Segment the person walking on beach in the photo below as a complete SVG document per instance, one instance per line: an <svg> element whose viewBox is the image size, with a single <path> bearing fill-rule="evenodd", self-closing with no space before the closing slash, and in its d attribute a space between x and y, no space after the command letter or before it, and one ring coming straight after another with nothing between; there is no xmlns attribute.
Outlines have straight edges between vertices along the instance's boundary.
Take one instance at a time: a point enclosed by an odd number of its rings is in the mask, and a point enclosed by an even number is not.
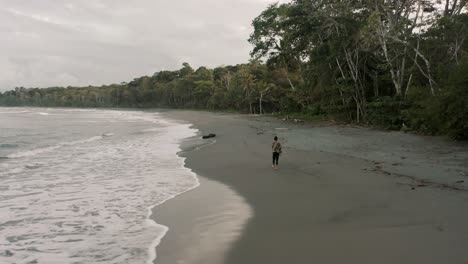
<svg viewBox="0 0 468 264"><path fill-rule="evenodd" d="M274 141L272 145L273 157L273 163L272 167L276 170L278 169L278 165L279 157L282 151L280 142L278 142L278 138L276 135L274 138Z"/></svg>

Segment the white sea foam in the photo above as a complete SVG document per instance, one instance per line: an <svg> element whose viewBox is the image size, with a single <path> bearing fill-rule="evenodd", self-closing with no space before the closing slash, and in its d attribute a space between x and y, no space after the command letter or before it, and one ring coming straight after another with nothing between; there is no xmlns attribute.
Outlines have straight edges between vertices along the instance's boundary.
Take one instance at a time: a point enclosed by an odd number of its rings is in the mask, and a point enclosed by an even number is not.
<svg viewBox="0 0 468 264"><path fill-rule="evenodd" d="M9 111L0 111L0 114L18 114L27 113L31 113L31 112L26 110L22 110L18 111L11 110Z"/></svg>
<svg viewBox="0 0 468 264"><path fill-rule="evenodd" d="M178 124L169 120L163 120L158 115L150 113L119 111L90 111L91 118L100 118L106 116L120 122L139 120L138 125L147 124L147 127L159 128L158 133L125 134L119 133L115 135L109 132L93 137L75 141L58 143L52 146L11 154L5 162L9 165L7 171L0 171L0 178L2 183L0 195L0 263L61 263L151 263L156 256L154 249L169 228L158 224L149 219L153 207L199 185L196 175L184 166L184 159L175 154L181 150L179 146L181 140L195 135L197 131L193 129L187 124ZM71 115L70 124L74 114L71 110L66 115Z"/></svg>
<svg viewBox="0 0 468 264"><path fill-rule="evenodd" d="M102 139L104 137L100 136L95 136L93 137L81 140L60 143L56 145L45 147L35 149L16 153L11 154L6 157L8 158L19 158L37 155L40 154L58 149L64 146L70 146L91 142Z"/></svg>
<svg viewBox="0 0 468 264"><path fill-rule="evenodd" d="M151 128L147 129L143 129L142 132L156 132L161 131L161 128Z"/></svg>
<svg viewBox="0 0 468 264"><path fill-rule="evenodd" d="M46 152L51 151L57 149L61 147L61 145L53 145L55 146L44 147L22 152L20 152L8 155L7 158L19 158L24 157L37 155Z"/></svg>
<svg viewBox="0 0 468 264"><path fill-rule="evenodd" d="M159 236L155 239L153 241L149 246L148 249L149 254L148 258L146 262L148 264L152 264L157 257L156 250L155 252L156 247L160 244L161 240L169 230L170 229L166 226L160 225L155 222L155 221L151 219L152 213L154 208L159 205L162 204L168 200L169 200L176 197L175 196L179 195L196 188L200 186L200 183L195 173L193 173L190 169L190 172L194 178L196 182L195 183L191 188L188 188L184 191L174 195L172 195L157 203L148 208L147 220L148 224L149 225L157 227L162 227L162 230Z"/></svg>

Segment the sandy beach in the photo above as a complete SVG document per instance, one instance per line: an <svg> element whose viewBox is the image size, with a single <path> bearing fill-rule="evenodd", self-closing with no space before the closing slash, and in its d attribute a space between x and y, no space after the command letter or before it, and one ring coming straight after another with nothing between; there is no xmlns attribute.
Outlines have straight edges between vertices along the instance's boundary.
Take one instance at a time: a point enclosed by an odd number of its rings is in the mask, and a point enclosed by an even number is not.
<svg viewBox="0 0 468 264"><path fill-rule="evenodd" d="M268 117L248 116L186 111L170 111L163 114L171 118L192 123L202 134L217 133L216 141L205 141L205 145L198 147L198 143L187 143L181 155L186 157L186 166L199 175L201 186L155 208L152 216L156 222L168 226L170 229L157 248L157 264L186 264L329 263L468 263L468 149L467 145L439 138L417 136L398 132L386 132L346 126L322 126L310 124L297 124ZM279 136L284 152L280 158L280 170L274 171L271 167L271 142L274 135Z"/></svg>

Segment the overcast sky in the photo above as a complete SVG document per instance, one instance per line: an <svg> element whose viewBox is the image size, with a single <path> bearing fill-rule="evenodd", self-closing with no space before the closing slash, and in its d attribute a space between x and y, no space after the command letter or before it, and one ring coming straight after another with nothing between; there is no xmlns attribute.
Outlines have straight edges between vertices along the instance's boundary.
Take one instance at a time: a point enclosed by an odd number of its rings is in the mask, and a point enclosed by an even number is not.
<svg viewBox="0 0 468 264"><path fill-rule="evenodd" d="M9 90L17 86L32 87L65 86L71 85L80 86L120 83L144 75L152 75L155 71L180 69L183 62L188 62L194 67L205 66L209 67L241 63L248 60L251 47L246 40L251 32L251 20L275 0L87 0L0 0L0 91Z"/></svg>

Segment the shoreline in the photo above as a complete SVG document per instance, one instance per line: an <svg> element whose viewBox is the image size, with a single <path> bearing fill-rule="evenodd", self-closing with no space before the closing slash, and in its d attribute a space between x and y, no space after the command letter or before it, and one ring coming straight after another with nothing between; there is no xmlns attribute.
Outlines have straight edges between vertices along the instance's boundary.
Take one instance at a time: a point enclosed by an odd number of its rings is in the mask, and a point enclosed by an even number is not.
<svg viewBox="0 0 468 264"><path fill-rule="evenodd" d="M156 250L170 229L170 227L159 223L156 220L153 216L156 208L173 199L177 197L193 190L200 187L200 180L198 175L190 168L186 166L186 157L181 156L180 153L182 153L186 150L182 147L189 142L192 142L195 146L195 148L202 147L207 144L196 143L195 139L196 135L189 138L182 139L179 144L179 148L176 154L178 157L182 159L183 167L192 175L196 182L194 186L180 193L174 195L160 202L153 205L148 208L148 212L146 220L149 225L161 227L164 231L160 236L153 240L151 244L147 247L148 253L148 260L145 262L148 264L154 263L157 258L157 252ZM180 121L169 119L169 122L176 123L180 123ZM195 128L197 134L201 132ZM194 129L192 124L189 129Z"/></svg>
<svg viewBox="0 0 468 264"><path fill-rule="evenodd" d="M200 259L186 257L180 262L181 252L197 252L200 237L187 235L196 227L202 226L203 237L209 237L212 245L226 238L211 228L213 224L194 208L190 211L190 200L200 199L203 208L209 208L222 198L222 193L210 193L209 189L203 190L203 186L179 196L154 209L153 216L158 223L169 223L170 230L162 240L156 251L162 253L154 262L159 264L182 263L228 264L249 263L305 263L313 261L324 263L348 262L353 263L438 263L451 259L451 263L464 263L468 258L466 251L468 230L468 214L462 210L468 203L468 197L465 192L441 189L436 186L419 186L414 180L395 176L397 171L416 175L417 179L433 178L441 182L456 182L468 169L458 163L468 160L468 149L463 145L452 145L437 139L426 139L411 135L373 131L362 129L331 127L322 128L286 123L273 118L185 111L174 111L162 113L171 118L190 122L202 133L217 133L217 143L198 150L181 153L186 158L186 165L201 178L220 183L240 196L253 211L252 215L245 224L237 225L236 233L240 236L230 241L227 249L220 254L208 252ZM280 160L280 171L271 171L269 147L272 135L278 135L284 144L284 154ZM390 163L403 153L409 157L396 166ZM222 217L210 216L218 222L227 221ZM401 146L414 141L407 150ZM432 162L438 167L425 167ZM466 189L466 182L458 184ZM368 154L367 159L357 154ZM434 247L439 248L436 252L429 250ZM306 138L314 138L312 143ZM383 171L390 170L390 175Z"/></svg>
<svg viewBox="0 0 468 264"><path fill-rule="evenodd" d="M194 177L196 181L196 185L189 189L185 191L172 196L160 202L153 205L148 208L148 212L146 220L149 225L161 227L164 231L160 236L153 240L151 244L147 248L149 254L148 259L146 262L148 264L155 262L157 258L157 252L155 249L159 246L169 230L170 230L169 226L163 225L155 221L157 220L153 218L154 212L158 206L160 206L169 201L175 198L180 195L182 195L195 189L200 187L200 181L197 175L189 168L185 166L185 157L184 160L184 167L187 168Z"/></svg>
<svg viewBox="0 0 468 264"><path fill-rule="evenodd" d="M195 188L160 205L153 210L158 214L153 216L158 223L169 227L168 232L162 237L161 242L156 248L156 258L152 263L222 263L232 244L241 236L243 227L252 215L252 210L245 200L229 187L225 185L199 175L201 186Z"/></svg>
<svg viewBox="0 0 468 264"><path fill-rule="evenodd" d="M170 116L165 116L170 120L175 120L179 123L190 123L192 128L198 130L198 135L183 140L180 144L180 149L177 155L184 160L184 166L191 171L198 181L198 185L182 193L176 195L152 207L148 220L156 224L167 228L166 232L159 238L157 243L149 247L150 252L156 256L149 263L158 263L162 262L175 263L184 263L188 260L179 260L185 256L190 255L190 263L205 263L200 253L195 254L193 250L187 250L181 253L179 249L175 248L171 244L170 248L166 248L164 243L167 233L173 231L180 235L180 228L185 227L184 237L190 232L193 240L203 239L203 232L208 229L222 231L223 235L216 240L216 244L210 244L209 240L197 246L197 251L201 251L206 254L209 250L209 261L222 262L223 255L227 252L229 245L233 242L240 236L242 227L252 214L252 210L240 195L238 194L228 186L200 175L195 172L191 167L187 166L186 159L191 155L202 149L207 148L216 143L216 138L208 139L201 139L202 131L197 128L196 125L186 120L176 119ZM178 230L173 230L174 220L178 218L178 212L173 211L174 207L178 210L185 210L190 211L189 218L206 217L207 213L215 217L224 219L217 223L213 223L207 228L198 226L196 231L192 230L196 224L186 225L176 221L175 226ZM199 207L204 207L205 203L209 203L208 210L197 211ZM167 251L171 251L177 249L177 261L173 260L175 256L172 252L167 255ZM171 243L180 244L180 240L185 240L179 238ZM238 214L235 217L231 216L233 210ZM212 200L213 196L222 199ZM182 248L188 248L187 245L182 245ZM193 259L198 257L198 261ZM238 218L240 214L242 219ZM168 113L162 112L163 115ZM228 204L227 208L224 204ZM207 191L209 195L205 194Z"/></svg>

